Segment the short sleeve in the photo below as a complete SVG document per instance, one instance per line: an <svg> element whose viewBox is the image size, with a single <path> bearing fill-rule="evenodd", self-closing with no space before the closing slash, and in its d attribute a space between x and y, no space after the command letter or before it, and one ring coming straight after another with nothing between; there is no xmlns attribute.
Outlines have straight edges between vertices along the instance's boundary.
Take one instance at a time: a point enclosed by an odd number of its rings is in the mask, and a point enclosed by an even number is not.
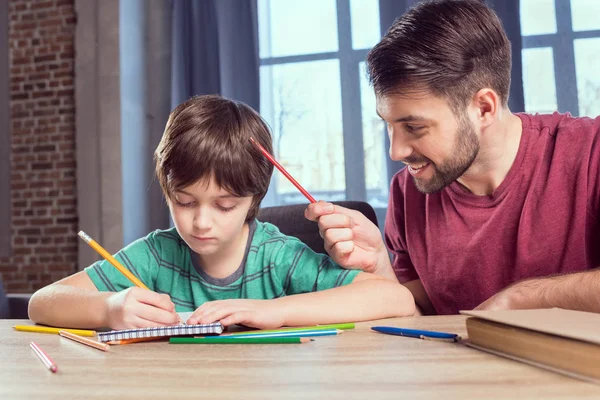
<svg viewBox="0 0 600 400"><path fill-rule="evenodd" d="M360 271L344 269L326 255L317 253L312 250L304 243L294 238L287 237L283 246L278 250L274 256L274 260L278 277L281 281L284 293L289 295L320 291L345 285L351 283Z"/></svg>
<svg viewBox="0 0 600 400"><path fill-rule="evenodd" d="M156 275L158 270L158 262L160 251L160 245L153 233L146 237L136 240L113 256L135 276L139 279L151 290L155 290ZM120 272L120 271L106 260L101 260L84 269L99 291L106 291L117 292L128 288L135 285Z"/></svg>
<svg viewBox="0 0 600 400"><path fill-rule="evenodd" d="M404 219L405 212L404 201L404 197L399 177L401 172L399 172L394 177L391 182L389 201L385 224L384 235L387 248L392 254L392 267L400 283L403 283L418 279L420 279L412 263L409 255L406 249L406 239Z"/></svg>
<svg viewBox="0 0 600 400"><path fill-rule="evenodd" d="M593 130L593 139L591 145L590 158L588 166L588 189L589 193L588 204L588 211L600 222L600 117L596 117L593 121L591 129Z"/></svg>

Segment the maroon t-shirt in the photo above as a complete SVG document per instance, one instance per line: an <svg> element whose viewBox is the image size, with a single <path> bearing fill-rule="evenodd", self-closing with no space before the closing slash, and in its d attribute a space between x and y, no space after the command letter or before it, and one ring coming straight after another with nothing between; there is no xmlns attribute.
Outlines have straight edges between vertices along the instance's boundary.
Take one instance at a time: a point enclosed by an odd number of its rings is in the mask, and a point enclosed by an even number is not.
<svg viewBox="0 0 600 400"><path fill-rule="evenodd" d="M455 314L460 310L473 308L512 283L529 278L576 272L600 266L600 118L574 118L567 114L549 115L516 114L522 119L523 131L515 161L504 180L491 196L478 196L468 192L456 181L436 194L424 195L418 191L406 168L397 173L392 180L385 230L386 243L394 258L392 267L401 283L420 279L438 314Z"/></svg>

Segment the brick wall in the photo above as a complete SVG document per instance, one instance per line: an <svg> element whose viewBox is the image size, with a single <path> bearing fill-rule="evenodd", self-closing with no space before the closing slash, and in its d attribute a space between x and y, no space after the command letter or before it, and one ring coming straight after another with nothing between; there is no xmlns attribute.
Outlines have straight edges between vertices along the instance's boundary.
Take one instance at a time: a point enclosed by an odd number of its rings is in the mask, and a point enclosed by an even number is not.
<svg viewBox="0 0 600 400"><path fill-rule="evenodd" d="M11 153L12 257L0 259L0 273L7 292L29 292L72 273L76 270L77 254L77 221L75 163L74 37L76 20L73 0L9 0L9 35L10 101L12 144Z"/></svg>

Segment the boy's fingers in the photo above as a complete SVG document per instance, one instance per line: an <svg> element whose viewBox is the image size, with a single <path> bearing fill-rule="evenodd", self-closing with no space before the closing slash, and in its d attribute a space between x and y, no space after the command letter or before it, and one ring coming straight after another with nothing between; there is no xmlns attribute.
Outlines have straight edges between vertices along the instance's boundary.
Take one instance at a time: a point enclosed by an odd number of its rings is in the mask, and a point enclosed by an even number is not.
<svg viewBox="0 0 600 400"><path fill-rule="evenodd" d="M142 304L137 313L136 313L138 317L149 322L154 324L154 326L159 325L170 325L178 323L180 320L179 316L173 311L167 311L163 309L152 306L153 305Z"/></svg>
<svg viewBox="0 0 600 400"><path fill-rule="evenodd" d="M217 309L210 313L206 314L201 318L200 317L199 323L212 323L221 320L226 317L238 311L239 311L239 307L231 306L225 306L225 307Z"/></svg>
<svg viewBox="0 0 600 400"><path fill-rule="evenodd" d="M136 298L139 302L153 306L162 309L166 311L174 312L175 308L173 303L168 295L164 294L160 294L150 290L142 289L135 292Z"/></svg>
<svg viewBox="0 0 600 400"><path fill-rule="evenodd" d="M224 326L228 326L237 324L251 326L251 318L252 314L248 311L240 311L232 314L222 319L221 318L221 322Z"/></svg>

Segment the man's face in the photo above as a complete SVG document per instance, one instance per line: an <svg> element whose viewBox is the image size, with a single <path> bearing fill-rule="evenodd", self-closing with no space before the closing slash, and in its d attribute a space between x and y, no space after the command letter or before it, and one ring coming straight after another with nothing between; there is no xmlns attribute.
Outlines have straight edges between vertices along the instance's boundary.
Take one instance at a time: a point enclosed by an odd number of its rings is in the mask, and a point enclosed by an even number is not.
<svg viewBox="0 0 600 400"><path fill-rule="evenodd" d="M466 172L479 153L479 140L473 124L465 114L456 116L445 100L430 94L416 93L408 95L377 96L377 113L386 122L390 143L389 151L391 159L402 162L406 164L418 190L426 194L435 193L456 180Z"/></svg>

